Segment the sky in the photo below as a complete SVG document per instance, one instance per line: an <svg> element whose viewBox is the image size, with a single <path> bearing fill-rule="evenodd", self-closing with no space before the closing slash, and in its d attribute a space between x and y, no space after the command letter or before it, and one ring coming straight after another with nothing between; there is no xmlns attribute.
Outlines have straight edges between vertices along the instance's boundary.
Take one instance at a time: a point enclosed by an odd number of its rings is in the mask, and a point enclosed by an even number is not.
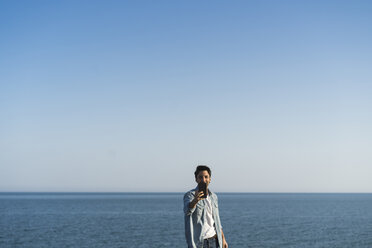
<svg viewBox="0 0 372 248"><path fill-rule="evenodd" d="M371 1L148 1L11 1L2 0L0 6L0 191L95 192L184 192L195 187L194 171L197 164L206 164L212 168L211 189L218 192L372 192L372 115L372 5Z"/></svg>

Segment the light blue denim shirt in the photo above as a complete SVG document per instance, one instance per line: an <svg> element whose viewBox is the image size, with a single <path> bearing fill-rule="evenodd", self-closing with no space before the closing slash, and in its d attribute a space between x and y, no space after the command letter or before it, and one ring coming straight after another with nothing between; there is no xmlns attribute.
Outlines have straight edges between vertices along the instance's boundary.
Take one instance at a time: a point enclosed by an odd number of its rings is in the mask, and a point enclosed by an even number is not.
<svg viewBox="0 0 372 248"><path fill-rule="evenodd" d="M185 229L185 234L187 243L189 248L195 248L202 247L203 243L202 228L206 220L205 216L206 214L206 207L205 199L200 200L193 209L189 209L189 203L193 200L195 196L195 192L197 188L191 190L184 194L184 207ZM209 194L212 204L212 213L215 224L215 227L219 244L219 247L222 247L222 237L221 230L222 228L220 220L218 205L218 199L216 194L208 190Z"/></svg>

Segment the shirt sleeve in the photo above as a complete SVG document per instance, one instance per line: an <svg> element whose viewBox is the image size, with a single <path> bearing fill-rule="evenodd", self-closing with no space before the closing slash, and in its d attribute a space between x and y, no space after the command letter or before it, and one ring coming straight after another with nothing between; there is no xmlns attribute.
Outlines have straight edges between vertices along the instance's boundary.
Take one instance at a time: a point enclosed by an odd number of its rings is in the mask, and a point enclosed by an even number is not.
<svg viewBox="0 0 372 248"><path fill-rule="evenodd" d="M195 207L191 209L190 207L189 209L189 204L194 198L194 197L191 192L187 192L184 196L184 214L189 216L190 215L195 211Z"/></svg>

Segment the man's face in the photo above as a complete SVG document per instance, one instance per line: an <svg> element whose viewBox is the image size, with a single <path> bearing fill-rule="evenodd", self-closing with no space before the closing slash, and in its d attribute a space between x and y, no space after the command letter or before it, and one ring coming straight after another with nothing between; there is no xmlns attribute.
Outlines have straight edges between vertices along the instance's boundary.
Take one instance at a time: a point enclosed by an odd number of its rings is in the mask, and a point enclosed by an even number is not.
<svg viewBox="0 0 372 248"><path fill-rule="evenodd" d="M207 187L211 181L210 175L209 174L207 170L203 170L205 171L200 171L197 176L196 178L196 182L198 183L203 182L207 184Z"/></svg>

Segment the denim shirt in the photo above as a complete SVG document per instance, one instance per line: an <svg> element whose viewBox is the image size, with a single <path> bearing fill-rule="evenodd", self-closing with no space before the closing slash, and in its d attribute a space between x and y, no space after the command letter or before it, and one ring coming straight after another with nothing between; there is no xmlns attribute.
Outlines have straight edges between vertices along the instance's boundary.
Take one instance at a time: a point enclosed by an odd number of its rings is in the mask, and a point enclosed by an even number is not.
<svg viewBox="0 0 372 248"><path fill-rule="evenodd" d="M202 247L203 243L202 230L205 220L206 210L206 204L205 199L200 200L193 209L189 209L189 203L193 200L195 196L195 192L198 187L191 190L184 194L184 207L185 229L185 234L187 243L189 248L195 248ZM221 231L222 227L221 225L218 207L218 199L216 194L208 190L212 205L212 213L215 224L215 227L219 244L219 247L222 247L222 236Z"/></svg>

